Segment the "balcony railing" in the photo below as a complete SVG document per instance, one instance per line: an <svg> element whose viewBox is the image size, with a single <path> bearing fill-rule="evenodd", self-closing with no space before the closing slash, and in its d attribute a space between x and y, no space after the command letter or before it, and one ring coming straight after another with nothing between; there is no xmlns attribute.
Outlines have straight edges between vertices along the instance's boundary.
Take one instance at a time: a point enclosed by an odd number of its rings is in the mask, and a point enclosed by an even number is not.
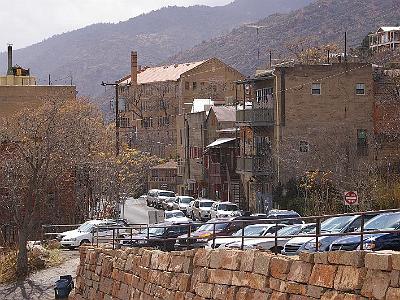
<svg viewBox="0 0 400 300"><path fill-rule="evenodd" d="M270 126L274 125L274 109L256 108L254 109L238 110L236 113L236 122L239 123L248 123L254 126Z"/></svg>
<svg viewBox="0 0 400 300"><path fill-rule="evenodd" d="M272 175L273 171L273 167L272 158L267 156L263 157L238 157L237 160L237 172L240 173L250 173L254 175L265 176Z"/></svg>

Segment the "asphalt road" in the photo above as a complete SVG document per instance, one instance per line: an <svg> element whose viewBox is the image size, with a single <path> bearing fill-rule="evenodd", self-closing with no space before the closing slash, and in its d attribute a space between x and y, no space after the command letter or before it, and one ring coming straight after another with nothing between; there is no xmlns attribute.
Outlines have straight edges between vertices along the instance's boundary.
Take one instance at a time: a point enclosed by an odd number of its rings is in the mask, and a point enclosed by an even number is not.
<svg viewBox="0 0 400 300"><path fill-rule="evenodd" d="M124 217L123 214L122 216L123 212L121 207L121 217L126 218L130 224L149 224L148 211L155 210L152 208L148 208L146 205L146 201L141 199L137 199L129 198L126 201L124 209Z"/></svg>

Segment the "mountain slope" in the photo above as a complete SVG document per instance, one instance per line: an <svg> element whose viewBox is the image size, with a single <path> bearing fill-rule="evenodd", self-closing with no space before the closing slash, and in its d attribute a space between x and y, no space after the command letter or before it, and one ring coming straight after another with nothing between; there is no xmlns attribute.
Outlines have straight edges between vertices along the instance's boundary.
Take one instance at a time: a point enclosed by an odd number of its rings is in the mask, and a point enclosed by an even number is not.
<svg viewBox="0 0 400 300"><path fill-rule="evenodd" d="M381 25L391 26L400 23L400 0L319 0L303 8L288 14L278 14L270 16L256 23L262 27L259 31L259 37L260 43L258 43L255 29L244 26L235 29L228 34L215 38L208 42L200 44L169 59L168 61L178 61L197 60L212 56L216 56L235 67L245 74L252 74L257 66L268 61L269 49L273 51L273 57L281 59L291 55L286 44L294 43L307 38L311 45L321 45L331 43L335 43L344 48L344 32L347 31L349 46L354 47L360 44L362 40L369 32L377 30ZM261 54L259 63L257 59L257 50L260 46Z"/></svg>
<svg viewBox="0 0 400 300"><path fill-rule="evenodd" d="M139 53L139 64L146 65L158 64L173 55L183 50L188 49L201 42L228 32L241 24L252 22L277 12L287 12L309 4L312 0L237 0L233 3L219 7L195 6L186 8L178 7L169 7L138 16L127 21L116 24L96 24L77 30L55 36L37 44L15 51L14 62L31 69L33 74L39 78L39 83L45 83L50 73L54 84L62 84L69 83L72 78L81 94L90 95L100 94L102 90L99 86L99 82L116 80L129 72L130 51L136 49ZM6 64L6 56L3 52L0 56L0 64L4 73Z"/></svg>

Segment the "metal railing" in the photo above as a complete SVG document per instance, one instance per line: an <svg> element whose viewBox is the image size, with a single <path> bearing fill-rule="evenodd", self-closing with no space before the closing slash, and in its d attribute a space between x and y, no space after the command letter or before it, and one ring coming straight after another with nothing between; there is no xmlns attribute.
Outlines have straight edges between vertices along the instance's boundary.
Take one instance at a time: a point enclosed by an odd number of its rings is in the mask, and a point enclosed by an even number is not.
<svg viewBox="0 0 400 300"><path fill-rule="evenodd" d="M260 126L264 126L273 125L274 123L274 110L270 108L256 108L252 109L238 110L236 112L236 122L239 123L250 123L255 126L259 125Z"/></svg>
<svg viewBox="0 0 400 300"><path fill-rule="evenodd" d="M319 240L324 237L335 236L333 237L356 236L360 236L360 242L359 246L360 250L364 250L364 239L365 235L379 234L384 233L400 233L400 230L378 230L364 231L365 221L367 216L393 212L400 212L400 209L386 210L359 212L319 216L301 217L282 218L276 219L260 218L219 220L214 222L177 224L165 225L157 224L153 225L145 224L132 224L126 227L109 227L99 226L93 236L92 244L108 243L114 249L119 246L121 241L128 241L128 246L135 247L150 247L170 250L167 245L173 244L173 250L197 248L199 245L205 247L211 241L211 248L216 248L216 239L221 239L232 238L231 233L241 230L241 236L234 236L242 241L239 248L243 250L247 239L265 239L274 240L273 247L269 248L277 255L283 247L278 244L281 239L288 239L298 237L305 237L315 240L315 252L320 251ZM322 221L330 218L342 216L358 216L360 219L360 226L358 231L342 232L325 232L321 231L321 225ZM316 224L316 229L314 233L287 235L278 236L278 230L282 224L299 223L299 221L303 222ZM245 236L245 226L255 224L274 224L275 229L273 235L257 236ZM181 235L165 238L150 235L150 229L161 228L165 230L169 228L187 228ZM207 237L197 236L193 236L193 229L204 224L208 224L214 226ZM228 224L231 226L231 231L222 231L217 229L217 224ZM143 232L141 237L135 236L137 228L141 230L145 229L147 233L144 238ZM99 235L99 232L108 232L108 234L103 235ZM129 234L122 234L128 230ZM138 241L144 241L144 243L138 243ZM195 242L199 242L196 246Z"/></svg>

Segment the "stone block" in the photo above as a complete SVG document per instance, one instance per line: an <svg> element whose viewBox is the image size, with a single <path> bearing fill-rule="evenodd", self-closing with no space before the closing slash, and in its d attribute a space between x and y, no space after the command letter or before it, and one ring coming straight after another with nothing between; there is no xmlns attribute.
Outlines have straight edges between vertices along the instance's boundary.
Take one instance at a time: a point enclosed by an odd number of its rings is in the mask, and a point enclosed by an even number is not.
<svg viewBox="0 0 400 300"><path fill-rule="evenodd" d="M329 288L332 288L336 274L337 266L328 265L320 264L315 264L313 268L313 270L309 280L309 284L312 285Z"/></svg>
<svg viewBox="0 0 400 300"><path fill-rule="evenodd" d="M365 268L358 268L351 266L342 266L341 264L338 268L334 283L334 289L342 291L349 291L360 290L362 287L367 271Z"/></svg>
<svg viewBox="0 0 400 300"><path fill-rule="evenodd" d="M304 262L310 263L314 263L314 253L312 253L303 251L299 253L299 259Z"/></svg>
<svg viewBox="0 0 400 300"><path fill-rule="evenodd" d="M400 288L397 288L389 287L387 292L386 297L385 299L390 300L400 299Z"/></svg>
<svg viewBox="0 0 400 300"><path fill-rule="evenodd" d="M278 279L271 277L269 279L269 285L270 289L275 290L273 291L285 292L286 290L287 282L283 280Z"/></svg>
<svg viewBox="0 0 400 300"><path fill-rule="evenodd" d="M364 267L365 252L363 251L332 251L328 253L328 261L330 264L343 265L358 267Z"/></svg>
<svg viewBox="0 0 400 300"><path fill-rule="evenodd" d="M390 274L391 281L390 284L391 287L396 287L394 288L400 287L400 271L398 270L392 270Z"/></svg>
<svg viewBox="0 0 400 300"><path fill-rule="evenodd" d="M259 251L257 250L246 250L243 254L241 258L240 271L250 272L253 271L255 253L259 253Z"/></svg>
<svg viewBox="0 0 400 300"><path fill-rule="evenodd" d="M248 289L250 288L240 287L236 295L236 300L253 300L254 298L254 290Z"/></svg>
<svg viewBox="0 0 400 300"><path fill-rule="evenodd" d="M293 294L302 295L306 295L307 287L308 286L300 283L294 282L292 282L288 281L286 287L286 293Z"/></svg>
<svg viewBox="0 0 400 300"><path fill-rule="evenodd" d="M311 300L306 296L301 295L293 294L295 295L290 295L289 300Z"/></svg>
<svg viewBox="0 0 400 300"><path fill-rule="evenodd" d="M239 269L242 255L243 251L230 250L232 251L223 251L221 254L219 265L220 268L230 270L237 270Z"/></svg>
<svg viewBox="0 0 400 300"><path fill-rule="evenodd" d="M205 283L198 283L195 289L196 294L201 297L206 298L211 298L213 294L213 289L214 285L213 284Z"/></svg>
<svg viewBox="0 0 400 300"><path fill-rule="evenodd" d="M258 251L260 252L254 252L254 264L253 269L255 273L265 275L269 275L270 263L273 256L271 253Z"/></svg>
<svg viewBox="0 0 400 300"><path fill-rule="evenodd" d="M392 255L392 268L395 270L400 270L400 253L398 252L393 252Z"/></svg>
<svg viewBox="0 0 400 300"><path fill-rule="evenodd" d="M387 271L391 271L392 269L392 253L376 252L372 252L374 253L367 253L365 257L365 267L368 269L380 270Z"/></svg>
<svg viewBox="0 0 400 300"><path fill-rule="evenodd" d="M292 259L281 256L276 256L271 258L270 265L270 272L272 277L279 279L286 280L288 274L293 260Z"/></svg>
<svg viewBox="0 0 400 300"><path fill-rule="evenodd" d="M361 295L367 297L367 298L384 299L390 283L390 273L371 269L373 270L368 270L363 286L361 290Z"/></svg>
<svg viewBox="0 0 400 300"><path fill-rule="evenodd" d="M288 280L297 282L302 283L308 283L309 278L311 274L313 266L313 264L302 261L293 261L288 276Z"/></svg>
<svg viewBox="0 0 400 300"><path fill-rule="evenodd" d="M212 298L215 299L221 300L225 300L225 299L227 292L228 286L224 285L217 284L214 286Z"/></svg>
<svg viewBox="0 0 400 300"><path fill-rule="evenodd" d="M217 269L212 269L210 270L209 279L209 283L218 284L230 285L232 282L232 274L233 272L229 270Z"/></svg>
<svg viewBox="0 0 400 300"><path fill-rule="evenodd" d="M166 252L161 252L163 253L158 253L158 258L157 256L158 262L158 269L164 271L168 270L169 264L170 264L171 256Z"/></svg>
<svg viewBox="0 0 400 300"><path fill-rule="evenodd" d="M289 295L286 293L285 293L274 291L271 295L270 300L289 300Z"/></svg>
<svg viewBox="0 0 400 300"><path fill-rule="evenodd" d="M193 262L194 266L207 267L208 267L210 262L210 258L211 250L207 249L198 249L194 256L194 258Z"/></svg>
<svg viewBox="0 0 400 300"><path fill-rule="evenodd" d="M328 252L318 252L314 253L314 263L317 264L324 264L324 265L328 264Z"/></svg>
<svg viewBox="0 0 400 300"><path fill-rule="evenodd" d="M310 285L308 285L307 288L306 295L311 298L317 298L317 299L321 298L323 294L324 294L327 289L326 288Z"/></svg>

